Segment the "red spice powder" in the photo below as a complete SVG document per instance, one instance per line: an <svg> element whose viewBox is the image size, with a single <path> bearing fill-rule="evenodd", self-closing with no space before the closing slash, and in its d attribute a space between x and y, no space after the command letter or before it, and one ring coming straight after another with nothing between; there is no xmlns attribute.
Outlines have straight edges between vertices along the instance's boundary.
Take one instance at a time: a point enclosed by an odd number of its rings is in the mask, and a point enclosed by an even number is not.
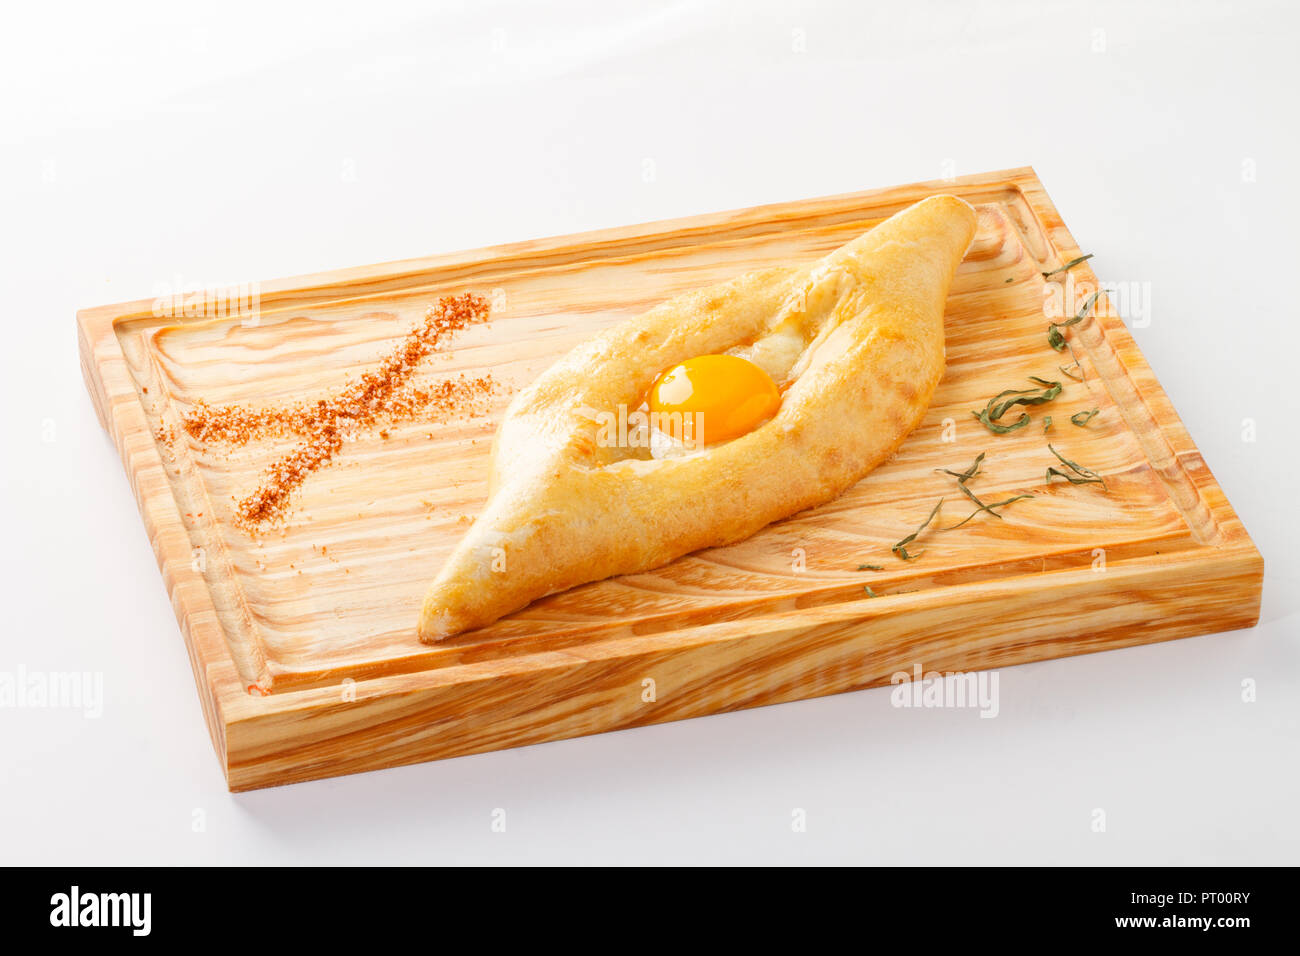
<svg viewBox="0 0 1300 956"><path fill-rule="evenodd" d="M488 375L443 380L428 387L415 387L408 382L419 364L457 331L488 319L489 302L481 296L467 293L441 299L376 368L343 387L334 397L282 407L212 406L200 400L181 423L185 432L199 443L219 443L237 446L270 438L301 437L301 445L268 466L257 489L236 504L236 521L247 530L255 531L284 517L295 493L310 474L330 462L341 450L348 435L383 422L410 421L422 416L442 420L480 412L496 385ZM170 440L170 429L160 425L158 439Z"/></svg>

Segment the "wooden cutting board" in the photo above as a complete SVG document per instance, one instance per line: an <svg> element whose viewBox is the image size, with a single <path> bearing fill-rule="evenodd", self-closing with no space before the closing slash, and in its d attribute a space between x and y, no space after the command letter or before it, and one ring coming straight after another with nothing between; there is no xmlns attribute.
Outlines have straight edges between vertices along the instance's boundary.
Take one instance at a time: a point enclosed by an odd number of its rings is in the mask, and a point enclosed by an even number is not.
<svg viewBox="0 0 1300 956"><path fill-rule="evenodd" d="M85 310L77 315L83 371L100 419L118 445L187 643L209 728L231 789L241 790L563 738L887 684L896 672L984 669L1244 627L1257 621L1263 562L1107 297L1069 333L1085 382L1061 374L1072 358L1047 346L1048 323L1069 316L1098 281L1087 263L1043 277L1081 253L1030 168L521 243L253 285L204 297L140 301ZM552 596L492 626L431 648L418 643L414 626L424 589L483 501L492 429L513 391L581 340L672 295L758 267L815 259L909 204L937 192L957 193L978 207L979 232L954 281L946 313L948 368L927 416L896 456L839 499L771 526L743 543L691 555L652 573L609 580ZM221 450L195 443L177 426L197 402L269 405L326 396L385 355L439 297L467 290L492 299L492 322L466 330L420 369L425 382L486 371L500 384L485 415L440 423L416 421L350 437L336 462L307 479L283 529L252 537L233 522L235 500L253 489L285 440ZM973 510L944 468L962 471L982 451L987 458L970 487L986 503L1029 492L998 518L982 513L958 530L926 533L912 562L890 552L945 497L945 526ZM992 435L970 413L1032 375L1063 382L1063 393L1012 434ZM1052 444L1067 457L1104 475L1107 487L1044 482ZM1100 409L1084 428L1070 423L1072 413ZM160 425L179 436L169 444L155 437Z"/></svg>

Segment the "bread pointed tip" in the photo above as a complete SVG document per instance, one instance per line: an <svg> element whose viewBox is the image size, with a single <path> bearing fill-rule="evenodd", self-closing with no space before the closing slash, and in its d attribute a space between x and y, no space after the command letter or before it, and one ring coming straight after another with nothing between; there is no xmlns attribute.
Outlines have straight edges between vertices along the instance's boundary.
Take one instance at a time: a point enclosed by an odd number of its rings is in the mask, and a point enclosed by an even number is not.
<svg viewBox="0 0 1300 956"><path fill-rule="evenodd" d="M496 530L517 519L526 522L527 500L522 504L508 494L491 500L471 529L456 547L426 592L421 608L418 630L420 642L427 644L436 644L456 635L488 625L505 614L523 607L537 594L534 582L523 582L527 595L516 594L518 583L515 575L505 573L505 548L513 552L516 545L507 544L507 537Z"/></svg>
<svg viewBox="0 0 1300 956"><path fill-rule="evenodd" d="M462 633L486 626L506 614L524 607L532 599L512 596L505 574L493 575L486 579L483 575L465 571L466 557L463 552L451 558L447 567L427 592L422 607L418 627L419 640L425 644L436 644Z"/></svg>
<svg viewBox="0 0 1300 956"><path fill-rule="evenodd" d="M418 632L419 640L425 644L437 644L464 629L457 626L453 615L449 611L432 606L430 601L426 600L419 619Z"/></svg>
<svg viewBox="0 0 1300 956"><path fill-rule="evenodd" d="M939 193L931 196L917 203L918 206L925 205L946 205L954 207L960 207L970 211L973 215L974 208L969 202L953 194L945 193Z"/></svg>
<svg viewBox="0 0 1300 956"><path fill-rule="evenodd" d="M931 207L947 207L955 211L962 210L972 218L975 214L974 208L969 202L952 194L943 193L930 196L909 208L916 209Z"/></svg>
<svg viewBox="0 0 1300 956"><path fill-rule="evenodd" d="M930 211L959 221L969 235L968 242L973 239L977 226L978 218L975 208L966 200L951 194L939 194L927 198L916 204L912 209Z"/></svg>

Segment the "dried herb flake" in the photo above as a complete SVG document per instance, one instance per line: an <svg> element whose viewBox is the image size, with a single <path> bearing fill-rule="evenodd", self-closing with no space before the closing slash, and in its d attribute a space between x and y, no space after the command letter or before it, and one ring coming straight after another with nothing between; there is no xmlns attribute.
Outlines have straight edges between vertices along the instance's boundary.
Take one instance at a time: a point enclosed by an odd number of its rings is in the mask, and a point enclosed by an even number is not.
<svg viewBox="0 0 1300 956"><path fill-rule="evenodd" d="M1000 519L1004 517L994 509L1006 506L1019 500L1033 498L1033 494L1019 494L1003 501L990 504L985 504L972 496L979 506L974 512L962 521L955 525L940 530L949 531L958 529L978 515L984 510Z"/></svg>
<svg viewBox="0 0 1300 956"><path fill-rule="evenodd" d="M925 520L917 530L900 541L892 547L891 551L905 561L909 561L919 557L922 552L911 554L907 551L906 546L914 542L918 537L930 524L939 512L945 499L941 498Z"/></svg>
<svg viewBox="0 0 1300 956"><path fill-rule="evenodd" d="M1054 476L1063 478L1072 484L1099 483L1106 487L1104 478L1095 472L1076 463L1064 457L1049 443L1048 448L1073 474L1054 467L1047 467L1045 482L1050 485Z"/></svg>
<svg viewBox="0 0 1300 956"><path fill-rule="evenodd" d="M1049 278L1055 275L1067 272L1074 267L1093 257L1092 253L1080 256L1053 270L1041 273L1044 278Z"/></svg>
<svg viewBox="0 0 1300 956"><path fill-rule="evenodd" d="M1044 404L1053 400L1061 393L1062 383L1058 381L1051 381L1030 375L1030 381L1036 384L1038 388L1023 390L1006 389L990 400L981 412L972 412L973 416L990 431L996 434L1004 434L1026 426L1030 420L1029 414L1023 413L1014 423L1004 424L998 421L1012 408L1018 405L1027 406Z"/></svg>
<svg viewBox="0 0 1300 956"><path fill-rule="evenodd" d="M978 474L980 465L985 457L985 453L981 452L977 456L971 466L965 472L957 472L947 469L936 469L937 472L950 475L958 479L959 483L963 484Z"/></svg>
<svg viewBox="0 0 1300 956"><path fill-rule="evenodd" d="M1056 351L1063 351L1066 347L1066 340L1062 330L1079 323L1088 315L1102 291L1097 289L1084 302L1078 313L1072 318L1060 323L1053 323L1049 326L1048 335L1049 345Z"/></svg>

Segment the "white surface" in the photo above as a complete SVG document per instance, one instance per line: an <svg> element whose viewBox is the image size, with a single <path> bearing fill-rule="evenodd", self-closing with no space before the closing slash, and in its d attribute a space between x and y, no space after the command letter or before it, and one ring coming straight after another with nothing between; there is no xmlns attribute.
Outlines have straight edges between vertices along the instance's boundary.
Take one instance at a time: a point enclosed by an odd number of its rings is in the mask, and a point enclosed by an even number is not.
<svg viewBox="0 0 1300 956"><path fill-rule="evenodd" d="M102 671L106 698L100 720L65 710L0 708L0 860L48 863L241 862L641 862L1091 863L1298 862L1300 700L1294 275L1297 261L1297 7L1283 3L1065 4L683 4L637 9L615 4L455 5L439 16L375 3L312 4L310 15L219 3L150 6L126 17L106 5L12 8L0 39L0 243L3 338L3 638L0 671ZM1250 631L1003 670L1000 715L891 709L887 692L875 691L237 796L227 795L203 725L182 642L117 455L96 422L79 374L73 320L76 308L151 295L160 283L223 284L1032 163L1103 280L1149 282L1153 320L1134 335L1268 562L1262 624ZM807 810L807 833L791 832L792 809ZM1258 702L1241 702L1242 680L1257 681ZM491 832L493 809L507 810L507 832ZM1091 832L1093 808L1107 812L1106 833ZM1254 419L1258 440L1243 442L1243 419Z"/></svg>

